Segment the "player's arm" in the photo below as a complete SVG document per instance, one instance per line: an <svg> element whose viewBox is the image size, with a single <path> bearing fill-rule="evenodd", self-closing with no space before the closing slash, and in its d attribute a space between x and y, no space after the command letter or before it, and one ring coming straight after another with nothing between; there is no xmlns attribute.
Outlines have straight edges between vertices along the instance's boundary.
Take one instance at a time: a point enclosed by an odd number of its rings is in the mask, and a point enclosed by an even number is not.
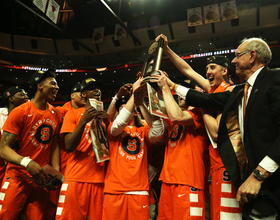
<svg viewBox="0 0 280 220"><path fill-rule="evenodd" d="M115 137L121 134L126 126L128 125L130 119L133 115L134 113L134 94L132 94L130 98L123 108L121 110L116 118L113 123L110 131L112 136Z"/></svg>
<svg viewBox="0 0 280 220"><path fill-rule="evenodd" d="M2 135L1 141L0 144L0 154L1 158L12 164L20 166L24 166L30 175L39 183L44 183L47 176L43 171L43 170L39 164L27 157L24 157L15 152L12 148L14 145L17 139L17 135L4 131Z"/></svg>
<svg viewBox="0 0 280 220"><path fill-rule="evenodd" d="M51 155L51 161L52 167L59 171L60 171L60 157L58 141L58 135L59 134L55 135L52 142Z"/></svg>
<svg viewBox="0 0 280 220"><path fill-rule="evenodd" d="M115 137L122 133L124 129L127 125L131 116L134 114L135 109L134 98L134 94L133 92L131 96L123 108L119 113L119 114L115 120L114 121L111 127L111 135ZM143 78L139 78L133 85L133 91L135 91L140 85L143 80Z"/></svg>
<svg viewBox="0 0 280 220"><path fill-rule="evenodd" d="M174 52L169 48L168 43L167 37L165 35L161 34L155 40L157 41L161 38L165 39L164 40L164 45L163 49L165 53L171 60L178 69L186 76L190 79L197 81L206 92L210 91L210 85L207 79L203 78L200 74L193 70L191 66L180 57Z"/></svg>
<svg viewBox="0 0 280 220"><path fill-rule="evenodd" d="M158 75L153 75L151 78L153 82L157 82L159 86L161 89L166 109L168 115L170 119L173 123L188 125L194 125L193 119L190 113L186 111L183 111L176 102L167 83L167 79L165 75L164 75L162 71L158 71L162 74Z"/></svg>
<svg viewBox="0 0 280 220"><path fill-rule="evenodd" d="M153 121L152 124L151 128L149 129L148 136L150 143L154 144L163 137L164 133L164 127L162 119L158 117L155 117L156 120Z"/></svg>
<svg viewBox="0 0 280 220"><path fill-rule="evenodd" d="M134 91L134 102L136 106L140 109L141 113L143 116L145 120L149 127L152 127L152 124L155 119L154 116L151 115L146 106L144 102L144 97L148 97L147 86L146 84L142 84L138 89Z"/></svg>
<svg viewBox="0 0 280 220"><path fill-rule="evenodd" d="M0 154L1 158L9 162L10 163L17 165L20 165L20 163L23 158L23 157L16 153L12 148L16 142L17 138L17 135L4 131L3 132L0 145Z"/></svg>
<svg viewBox="0 0 280 220"><path fill-rule="evenodd" d="M218 130L219 124L221 117L222 114L221 113L215 118L210 114L209 113L206 109L201 108L201 111L204 123L210 135L214 141L217 141L218 135Z"/></svg>
<svg viewBox="0 0 280 220"><path fill-rule="evenodd" d="M129 94L130 92L130 91L132 84L130 83L126 83L128 84L123 85L119 90L118 92L113 99L110 104L108 108L107 112L109 115L111 121L114 121L116 114L117 110L115 106L116 101L121 98L121 97Z"/></svg>
<svg viewBox="0 0 280 220"><path fill-rule="evenodd" d="M66 148L69 152L73 152L78 146L81 140L86 124L90 121L96 116L97 112L95 108L91 106L87 108L80 120L77 126L73 132L71 133L65 133L65 144ZM67 120L66 118L65 120Z"/></svg>
<svg viewBox="0 0 280 220"><path fill-rule="evenodd" d="M206 109L202 108L201 107L201 111L203 118L204 123L209 133L213 140L213 141L217 141L218 135L218 130L220 121L222 114L223 113L218 114L216 118L215 118L210 114L209 113ZM233 90L234 86L230 86L225 90L231 92Z"/></svg>
<svg viewBox="0 0 280 220"><path fill-rule="evenodd" d="M194 125L193 119L191 114L189 112L185 111L182 110L176 102L169 88L169 87L166 86L162 88L163 97L166 108L167 113L172 122L178 124L190 125Z"/></svg>
<svg viewBox="0 0 280 220"><path fill-rule="evenodd" d="M148 133L148 136L150 143L154 144L155 143L161 138L163 137L164 132L164 128L163 124L162 119L158 117L151 114L144 103L144 97L147 96L147 88L145 85L141 85L137 90L134 90L134 98L135 104L140 110L144 118L148 125L149 125L150 129Z"/></svg>

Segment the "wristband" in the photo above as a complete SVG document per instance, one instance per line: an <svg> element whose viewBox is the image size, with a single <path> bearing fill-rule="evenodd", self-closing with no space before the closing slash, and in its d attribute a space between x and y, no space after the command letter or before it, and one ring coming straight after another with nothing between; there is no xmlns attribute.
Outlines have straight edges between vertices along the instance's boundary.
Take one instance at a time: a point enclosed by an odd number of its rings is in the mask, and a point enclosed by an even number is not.
<svg viewBox="0 0 280 220"><path fill-rule="evenodd" d="M114 105L119 98L118 99L117 94L113 97L112 102Z"/></svg>
<svg viewBox="0 0 280 220"><path fill-rule="evenodd" d="M171 91L174 91L174 89L176 85L175 83L174 83L171 89Z"/></svg>
<svg viewBox="0 0 280 220"><path fill-rule="evenodd" d="M23 157L23 158L20 163L20 165L25 167L25 169L28 165L28 164L33 160L29 158L31 157Z"/></svg>

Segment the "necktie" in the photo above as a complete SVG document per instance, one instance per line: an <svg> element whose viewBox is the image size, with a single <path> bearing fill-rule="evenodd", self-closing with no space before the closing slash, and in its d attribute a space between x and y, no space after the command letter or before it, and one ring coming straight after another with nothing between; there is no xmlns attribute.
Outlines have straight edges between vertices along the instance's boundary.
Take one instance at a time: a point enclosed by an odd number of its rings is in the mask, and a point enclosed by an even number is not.
<svg viewBox="0 0 280 220"><path fill-rule="evenodd" d="M228 131L229 138L230 140L236 155L238 162L241 176L241 180L243 180L246 174L247 168L247 158L245 149L242 141L240 129L238 121L238 112L236 107L236 110L231 110L233 111L228 112L226 119L226 124Z"/></svg>
<svg viewBox="0 0 280 220"><path fill-rule="evenodd" d="M244 88L244 98L243 113L243 120L245 118L245 114L246 106L247 102L248 90L250 86L250 85L247 81Z"/></svg>

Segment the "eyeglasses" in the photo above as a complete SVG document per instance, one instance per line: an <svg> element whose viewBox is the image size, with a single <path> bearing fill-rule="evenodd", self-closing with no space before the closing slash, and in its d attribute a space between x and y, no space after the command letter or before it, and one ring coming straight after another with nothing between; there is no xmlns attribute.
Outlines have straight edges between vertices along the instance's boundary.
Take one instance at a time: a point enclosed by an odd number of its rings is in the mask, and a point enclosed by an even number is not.
<svg viewBox="0 0 280 220"><path fill-rule="evenodd" d="M248 50L243 52L237 53L235 53L235 56L236 60L243 55L251 51L252 50Z"/></svg>

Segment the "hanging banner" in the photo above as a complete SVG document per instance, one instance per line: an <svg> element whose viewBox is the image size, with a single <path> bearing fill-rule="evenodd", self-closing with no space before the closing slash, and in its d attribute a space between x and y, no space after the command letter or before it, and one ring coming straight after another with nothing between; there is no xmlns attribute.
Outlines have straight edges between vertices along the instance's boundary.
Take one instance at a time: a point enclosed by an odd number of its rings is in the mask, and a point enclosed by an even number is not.
<svg viewBox="0 0 280 220"><path fill-rule="evenodd" d="M236 2L234 1L228 1L230 2L226 2L220 3L221 7L222 19L222 21L236 19L238 18L237 10L236 6Z"/></svg>
<svg viewBox="0 0 280 220"><path fill-rule="evenodd" d="M196 7L198 8L187 9L188 19L188 25L189 27L194 26L202 25L203 24L202 17L202 11L201 7Z"/></svg>
<svg viewBox="0 0 280 220"><path fill-rule="evenodd" d="M44 14L46 9L47 0L33 0L33 4L37 6Z"/></svg>
<svg viewBox="0 0 280 220"><path fill-rule="evenodd" d="M57 23L58 13L59 15L60 6L53 0L49 0L49 2L46 14L55 24Z"/></svg>
<svg viewBox="0 0 280 220"><path fill-rule="evenodd" d="M101 27L99 28L95 28L93 32L92 44L95 44L102 43L104 39L104 35L105 27Z"/></svg>
<svg viewBox="0 0 280 220"><path fill-rule="evenodd" d="M219 8L218 4L213 4L211 5L205 6L203 7L204 9L205 24L217 22L221 21L220 20L220 15Z"/></svg>
<svg viewBox="0 0 280 220"><path fill-rule="evenodd" d="M127 37L127 33L125 29L123 28L118 24L116 24L115 27L115 35L114 40L126 39L125 38ZM125 26L127 26L127 22L124 22Z"/></svg>

